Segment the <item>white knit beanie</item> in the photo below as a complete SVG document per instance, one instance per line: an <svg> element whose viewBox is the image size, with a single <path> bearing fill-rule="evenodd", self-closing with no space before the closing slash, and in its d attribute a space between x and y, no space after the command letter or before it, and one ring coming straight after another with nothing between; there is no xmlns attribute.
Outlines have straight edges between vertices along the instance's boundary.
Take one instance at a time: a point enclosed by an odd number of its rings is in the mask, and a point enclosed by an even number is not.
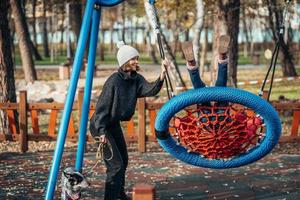
<svg viewBox="0 0 300 200"><path fill-rule="evenodd" d="M131 46L127 45L122 41L119 41L117 44L118 49L119 49L117 53L117 57L118 63L120 67L130 60L131 59L135 57L139 56L139 54L137 50Z"/></svg>

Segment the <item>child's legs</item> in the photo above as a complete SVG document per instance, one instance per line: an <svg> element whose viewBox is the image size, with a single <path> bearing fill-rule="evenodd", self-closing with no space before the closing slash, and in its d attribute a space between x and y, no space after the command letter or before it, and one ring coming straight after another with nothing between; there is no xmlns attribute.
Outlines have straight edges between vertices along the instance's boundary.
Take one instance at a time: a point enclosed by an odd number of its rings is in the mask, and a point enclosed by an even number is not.
<svg viewBox="0 0 300 200"><path fill-rule="evenodd" d="M219 62L218 67L218 73L217 80L215 86L224 87L226 87L227 83L227 73L228 67L227 63L221 64Z"/></svg>
<svg viewBox="0 0 300 200"><path fill-rule="evenodd" d="M188 68L189 75L192 82L194 88L197 89L195 88L200 88L205 87L205 85L203 81L201 79L199 73L199 69L197 68L198 69L190 70Z"/></svg>

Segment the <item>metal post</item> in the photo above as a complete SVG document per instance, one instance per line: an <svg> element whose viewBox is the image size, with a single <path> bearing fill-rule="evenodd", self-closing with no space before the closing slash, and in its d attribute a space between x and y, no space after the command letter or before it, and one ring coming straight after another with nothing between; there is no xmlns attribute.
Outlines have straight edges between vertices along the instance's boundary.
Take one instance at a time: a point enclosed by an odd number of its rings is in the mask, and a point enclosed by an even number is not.
<svg viewBox="0 0 300 200"><path fill-rule="evenodd" d="M91 19L93 8L96 0L88 0L87 3L82 25L78 42L78 47L75 56L73 68L68 91L66 99L60 127L58 135L57 142L52 162L52 166L50 172L45 196L45 200L52 200L54 195L55 188L59 171L59 168L62 157L68 126L72 109L75 94L78 81L86 44L88 34L90 29Z"/></svg>
<svg viewBox="0 0 300 200"><path fill-rule="evenodd" d="M86 75L86 79L82 108L80 126L77 153L76 161L76 165L75 167L76 171L80 171L82 170L82 166L84 154L86 139L86 132L87 128L88 116L90 105L90 99L92 87L95 61L97 45L98 39L99 27L101 12L101 8L99 5L95 4L92 19L92 25L90 37L90 44L88 58L88 63Z"/></svg>

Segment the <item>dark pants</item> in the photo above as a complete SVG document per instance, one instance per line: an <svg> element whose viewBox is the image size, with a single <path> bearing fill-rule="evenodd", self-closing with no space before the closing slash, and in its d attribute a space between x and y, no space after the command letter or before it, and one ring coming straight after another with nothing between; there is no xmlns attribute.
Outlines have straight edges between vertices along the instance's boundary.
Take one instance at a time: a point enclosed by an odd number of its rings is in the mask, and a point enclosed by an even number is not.
<svg viewBox="0 0 300 200"><path fill-rule="evenodd" d="M227 63L223 64L218 63L218 74L215 86L220 87L226 87L227 83L227 73L228 67ZM190 78L195 89L200 88L206 87L205 83L201 80L199 72L199 70L198 68L194 70L188 70ZM228 104L225 102L218 102L217 104L220 106L225 106ZM202 105L205 106L209 106L211 105L210 102L203 102Z"/></svg>
<svg viewBox="0 0 300 200"><path fill-rule="evenodd" d="M226 87L227 83L227 64L218 64L218 74L217 79L215 85L215 86L222 87ZM191 80L194 88L201 88L206 86L204 82L201 79L199 74L199 70L198 68L194 70L188 70L190 77Z"/></svg>
<svg viewBox="0 0 300 200"><path fill-rule="evenodd" d="M124 187L125 183L125 174L128 163L128 155L127 148L125 140L120 124L117 124L113 127L108 129L108 133L107 138L111 144L112 148L112 158L110 150L106 144L104 151L104 161L107 169L106 172L107 176L105 186L105 195L104 200L113 200L117 199L120 195L125 193Z"/></svg>

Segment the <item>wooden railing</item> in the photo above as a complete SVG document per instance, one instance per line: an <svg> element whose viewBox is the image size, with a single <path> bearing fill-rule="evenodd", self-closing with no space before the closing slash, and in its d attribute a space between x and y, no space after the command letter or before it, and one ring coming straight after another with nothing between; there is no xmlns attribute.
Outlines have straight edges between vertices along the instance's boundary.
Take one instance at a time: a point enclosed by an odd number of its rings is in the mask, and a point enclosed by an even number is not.
<svg viewBox="0 0 300 200"><path fill-rule="evenodd" d="M9 140L20 141L20 151L25 152L28 150L28 141L47 141L56 140L58 126L59 116L64 107L64 103L28 103L26 91L21 91L20 94L19 103L0 103L0 110L4 111L7 114L9 123L9 134L0 133L0 141ZM164 103L156 103L146 102L144 98L138 100L137 107L137 111L134 117L129 121L123 124L125 130L124 133L127 141L134 141L138 142L138 152L146 152L146 141L155 141L155 135L154 124L157 112ZM285 134L281 139L283 141L297 140L300 138L298 131L300 120L300 102L296 103L273 103L273 105L281 115L285 115L284 118L290 120L286 122L283 122ZM79 89L78 96L78 101L74 103L69 124L67 136L67 140L76 141L77 139L77 130L79 130L83 95L83 91ZM91 117L96 106L92 103L90 107L89 117ZM19 115L19 120L15 119L15 111L18 111ZM87 139L92 140L90 134L87 134ZM17 127L16 121L20 121ZM50 112L46 114L41 112L46 112ZM42 117L47 119L42 120Z"/></svg>

